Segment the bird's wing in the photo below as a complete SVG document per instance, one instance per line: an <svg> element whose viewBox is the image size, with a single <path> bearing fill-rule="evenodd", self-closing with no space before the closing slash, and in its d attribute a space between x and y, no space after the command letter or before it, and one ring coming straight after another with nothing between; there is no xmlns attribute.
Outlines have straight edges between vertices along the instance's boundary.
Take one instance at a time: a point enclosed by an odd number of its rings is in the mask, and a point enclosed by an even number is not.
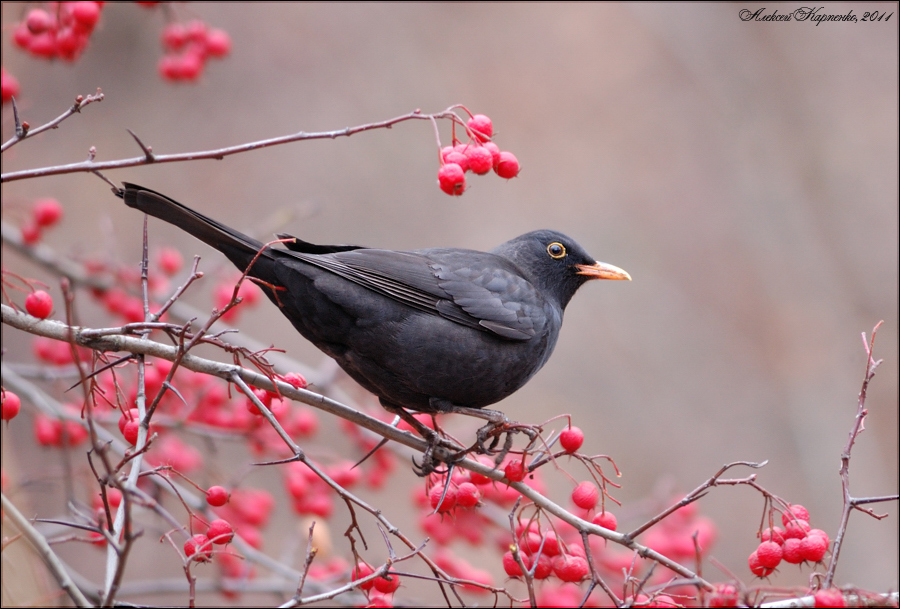
<svg viewBox="0 0 900 609"><path fill-rule="evenodd" d="M533 285L513 270L495 263L486 265L470 264L456 264L452 261L436 262L431 265L438 279L438 284L452 299L438 302L438 310L446 317L453 319L460 308L467 316L477 319L479 326L507 339L527 340L543 329L546 318L542 299Z"/></svg>
<svg viewBox="0 0 900 609"><path fill-rule="evenodd" d="M420 252L401 252L386 250L360 248L324 254L313 254L297 251L284 253L331 272L364 287L419 310L442 316L451 321L512 340L528 340L544 326L543 300L531 283L515 273L506 260L490 254L456 250L424 250ZM484 256L484 264L478 264Z"/></svg>

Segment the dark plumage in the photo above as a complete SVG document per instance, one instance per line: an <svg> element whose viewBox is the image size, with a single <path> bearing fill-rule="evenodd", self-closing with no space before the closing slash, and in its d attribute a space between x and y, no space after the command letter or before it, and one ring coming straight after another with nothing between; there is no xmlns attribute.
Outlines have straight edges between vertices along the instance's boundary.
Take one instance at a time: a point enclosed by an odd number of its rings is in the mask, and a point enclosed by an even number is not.
<svg viewBox="0 0 900 609"><path fill-rule="evenodd" d="M313 245L297 239L286 244L287 249L266 248L247 274L281 290L262 289L303 336L338 362L343 369L392 411L400 407L421 412L442 412L457 407L482 408L504 399L526 383L549 360L562 324L564 308L580 286L590 279L631 279L619 268L596 262L575 241L555 231L539 230L517 237L488 252L447 248L435 248L403 252L352 246ZM126 204L181 228L225 254L243 272L264 244L150 190L126 182L121 195Z"/></svg>

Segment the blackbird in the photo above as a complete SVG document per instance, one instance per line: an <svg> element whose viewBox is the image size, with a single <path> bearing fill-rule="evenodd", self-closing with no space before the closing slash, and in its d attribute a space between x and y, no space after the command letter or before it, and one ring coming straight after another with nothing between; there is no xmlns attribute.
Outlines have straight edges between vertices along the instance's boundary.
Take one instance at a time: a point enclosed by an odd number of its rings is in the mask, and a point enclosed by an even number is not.
<svg viewBox="0 0 900 609"><path fill-rule="evenodd" d="M614 266L597 262L576 242L557 231L539 230L517 237L487 252L450 248L394 251L349 245L315 245L287 235L277 235L288 249L272 248L158 193L126 182L118 194L127 205L179 227L223 253L240 269L257 280L266 294L304 337L333 359L361 385L376 395L387 410L399 413L404 409L428 413L478 410L503 399L524 385L547 362L557 341L566 305L581 285L592 279L631 280L628 273Z"/></svg>

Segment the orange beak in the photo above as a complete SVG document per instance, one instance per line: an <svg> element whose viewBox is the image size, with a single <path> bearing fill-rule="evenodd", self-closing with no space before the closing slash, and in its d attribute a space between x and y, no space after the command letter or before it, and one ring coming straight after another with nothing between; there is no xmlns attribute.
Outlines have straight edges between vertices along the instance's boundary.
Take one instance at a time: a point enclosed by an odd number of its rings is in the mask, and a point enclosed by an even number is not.
<svg viewBox="0 0 900 609"><path fill-rule="evenodd" d="M575 265L578 270L576 274L588 276L589 279L626 280L631 281L631 276L627 272L620 268L613 265L601 262L596 262L592 265Z"/></svg>

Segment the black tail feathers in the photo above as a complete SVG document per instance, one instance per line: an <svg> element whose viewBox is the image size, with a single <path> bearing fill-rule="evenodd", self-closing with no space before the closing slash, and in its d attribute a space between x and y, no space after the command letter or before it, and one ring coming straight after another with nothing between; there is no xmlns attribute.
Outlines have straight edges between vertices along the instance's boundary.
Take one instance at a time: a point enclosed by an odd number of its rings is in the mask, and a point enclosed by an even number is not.
<svg viewBox="0 0 900 609"><path fill-rule="evenodd" d="M123 182L124 189L116 193L127 205L178 227L225 254L242 272L262 248L264 244L246 235L183 205L157 192L131 183ZM272 254L267 249L260 258L271 258ZM255 266L263 260L258 260Z"/></svg>

